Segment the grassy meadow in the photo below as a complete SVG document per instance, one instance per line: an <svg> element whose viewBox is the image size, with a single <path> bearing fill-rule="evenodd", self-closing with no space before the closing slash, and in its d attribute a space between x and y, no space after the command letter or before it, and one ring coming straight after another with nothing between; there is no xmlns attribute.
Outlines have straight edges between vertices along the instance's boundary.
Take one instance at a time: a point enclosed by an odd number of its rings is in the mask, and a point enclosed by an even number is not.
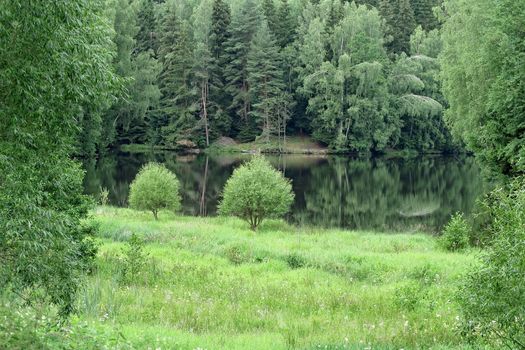
<svg viewBox="0 0 525 350"><path fill-rule="evenodd" d="M458 313L453 297L460 277L475 260L475 252L449 253L440 249L435 238L424 234L393 234L292 227L281 221L266 221L257 233L250 231L247 224L235 218L201 218L176 216L168 212L161 212L157 222L150 213L99 206L91 214L99 224L101 244L97 258L97 267L80 293L78 303L80 320L94 323L98 329L119 335L136 348L171 349L466 349L455 329ZM131 280L122 279L126 243L133 233L143 238L148 256L145 265Z"/></svg>

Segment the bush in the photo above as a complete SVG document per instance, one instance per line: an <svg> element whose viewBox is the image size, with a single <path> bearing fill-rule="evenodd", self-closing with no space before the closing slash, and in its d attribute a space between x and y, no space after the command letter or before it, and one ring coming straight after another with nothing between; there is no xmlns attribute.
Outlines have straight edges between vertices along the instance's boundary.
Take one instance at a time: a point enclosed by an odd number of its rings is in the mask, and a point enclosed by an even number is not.
<svg viewBox="0 0 525 350"><path fill-rule="evenodd" d="M510 348L525 349L525 280L525 181L521 179L512 181L507 189L500 189L493 191L493 197L498 200L493 201L491 211L493 219L491 226L493 240L481 257L481 264L477 265L467 276L460 290L458 297L465 319L464 327L468 334L498 342L497 347L502 348L504 343Z"/></svg>
<svg viewBox="0 0 525 350"><path fill-rule="evenodd" d="M265 218L275 218L280 217L287 213L289 210L294 198L290 181L284 177L282 173L274 169L267 160L260 156L255 156L248 162L236 169L228 180L224 188L223 199L219 206L219 213L222 215L233 215L241 218L250 224L251 229L255 231Z"/></svg>
<svg viewBox="0 0 525 350"><path fill-rule="evenodd" d="M447 250L452 251L456 251L461 250L469 246L470 227L464 217L462 213L456 213L447 224L444 229L440 241L441 245Z"/></svg>
<svg viewBox="0 0 525 350"><path fill-rule="evenodd" d="M175 211L180 209L179 183L176 176L161 164L154 163L150 163L143 166L130 186L130 191L129 202L131 207L138 210L148 210L152 212L157 221L159 210L164 209Z"/></svg>
<svg viewBox="0 0 525 350"><path fill-rule="evenodd" d="M410 281L402 286L397 288L394 293L394 303L399 309L411 312L415 310L424 302L427 297L428 291L419 283L414 281Z"/></svg>
<svg viewBox="0 0 525 350"><path fill-rule="evenodd" d="M123 280L127 282L134 281L138 275L143 269L147 261L148 255L144 250L145 244L144 240L139 237L133 233L127 243L126 247L123 251L124 256L122 270L122 274Z"/></svg>
<svg viewBox="0 0 525 350"><path fill-rule="evenodd" d="M84 349L88 350L103 349L132 349L131 344L125 340L120 331L111 327L99 327L94 323L81 322L78 318L74 317L66 322L59 323L55 316L37 315L36 310L29 308L23 308L18 305L0 304L0 349L21 350L37 349L42 350L67 349Z"/></svg>
<svg viewBox="0 0 525 350"><path fill-rule="evenodd" d="M101 186L99 194L99 201L102 206L107 206L109 203L109 191L106 187L102 188Z"/></svg>
<svg viewBox="0 0 525 350"><path fill-rule="evenodd" d="M296 253L289 253L285 258L286 261L288 265L291 269L297 269L305 267L307 263L306 259L300 255Z"/></svg>
<svg viewBox="0 0 525 350"><path fill-rule="evenodd" d="M249 262L251 259L248 249L245 245L237 244L232 244L234 245L230 245L225 251L225 254L229 261L234 264L239 265L243 263Z"/></svg>

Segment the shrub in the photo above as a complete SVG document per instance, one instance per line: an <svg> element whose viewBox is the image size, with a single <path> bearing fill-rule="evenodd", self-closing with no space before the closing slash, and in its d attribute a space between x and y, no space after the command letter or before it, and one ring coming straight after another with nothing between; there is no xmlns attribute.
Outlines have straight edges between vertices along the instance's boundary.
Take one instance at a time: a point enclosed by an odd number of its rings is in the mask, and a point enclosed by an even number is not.
<svg viewBox="0 0 525 350"><path fill-rule="evenodd" d="M37 349L41 350L68 349L84 349L88 350L103 349L132 349L131 344L125 340L121 333L112 327L98 327L93 323L81 322L76 316L64 322L60 322L50 310L35 309L12 304L0 305L0 349L20 350ZM42 314L41 311L47 311Z"/></svg>
<svg viewBox="0 0 525 350"><path fill-rule="evenodd" d="M481 263L473 268L466 278L458 295L459 302L464 315L466 333L473 335L480 335L489 340L498 341L498 348L502 348L504 343L510 348L525 349L525 285L524 281L525 267L525 180L513 180L507 189L500 189L493 191L493 197L498 200L493 201L491 210L493 219L491 226L493 240L481 257Z"/></svg>
<svg viewBox="0 0 525 350"><path fill-rule="evenodd" d="M226 256L230 262L236 265L239 265L250 261L250 255L246 246L238 244L234 244L230 246L224 251Z"/></svg>
<svg viewBox="0 0 525 350"><path fill-rule="evenodd" d="M126 247L123 251L124 256L124 260L122 268L122 276L125 281L130 281L134 280L137 276L143 269L147 261L148 255L144 250L145 244L144 240L139 237L133 233L127 243Z"/></svg>
<svg viewBox="0 0 525 350"><path fill-rule="evenodd" d="M109 204L109 191L106 187L100 188L99 197L99 201L102 206L105 206Z"/></svg>
<svg viewBox="0 0 525 350"><path fill-rule="evenodd" d="M408 311L412 311L416 310L427 297L427 292L419 282L411 281L396 289L394 295L394 302L397 307L402 310Z"/></svg>
<svg viewBox="0 0 525 350"><path fill-rule="evenodd" d="M180 210L179 183L175 175L162 165L155 163L149 163L142 167L130 187L129 203L132 208L140 210L147 210L152 211L156 221L158 218L158 212L162 209L168 209L174 211Z"/></svg>
<svg viewBox="0 0 525 350"><path fill-rule="evenodd" d="M280 217L287 213L289 210L294 198L290 181L284 177L282 173L274 169L267 160L260 156L255 156L248 162L236 169L228 180L224 188L223 199L219 206L219 213L222 215L233 215L241 218L250 224L251 229L255 231L265 218L275 218Z"/></svg>
<svg viewBox="0 0 525 350"><path fill-rule="evenodd" d="M305 258L300 255L296 253L289 253L285 258L286 261L288 265L291 269L298 269L303 267L307 265L307 262Z"/></svg>
<svg viewBox="0 0 525 350"><path fill-rule="evenodd" d="M470 227L464 217L462 213L456 213L447 224L444 229L440 241L441 245L447 250L452 251L457 251L466 248L469 244Z"/></svg>

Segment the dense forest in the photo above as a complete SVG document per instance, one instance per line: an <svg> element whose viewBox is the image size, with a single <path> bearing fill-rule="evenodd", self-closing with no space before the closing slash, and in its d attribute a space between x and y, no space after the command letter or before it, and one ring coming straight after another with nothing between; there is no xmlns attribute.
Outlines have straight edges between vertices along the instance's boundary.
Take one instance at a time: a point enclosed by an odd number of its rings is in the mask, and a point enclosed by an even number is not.
<svg viewBox="0 0 525 350"><path fill-rule="evenodd" d="M205 147L221 136L231 137L240 142L275 139L282 143L289 134L308 135L335 150L354 152L383 152L387 150L452 151L457 147L443 121L443 108L447 105L440 88L438 55L441 51L440 24L434 12L439 13L438 0L369 0L358 3L335 0L310 1L306 0L182 0L115 0L109 3L106 13L114 28L112 35L113 65L124 88L123 93L109 105L96 111L85 107L78 152L85 157L122 144L147 144L170 148L188 144Z"/></svg>
<svg viewBox="0 0 525 350"><path fill-rule="evenodd" d="M525 7L522 0L384 0L353 3L336 0L53 0L2 0L0 10L0 349L142 349L146 348L307 349L389 348L404 349L525 349L525 40ZM475 196L482 185L471 180L478 166L461 166L460 157L445 157L456 162L437 168L420 157L393 164L382 159L332 158L327 169L311 166L306 171L318 181L312 187L301 181L305 175L290 163L280 172L263 155L244 155L251 159L235 168L227 180L215 171L207 155L201 156L204 181L172 151L158 164L145 164L130 184L115 181L113 195L128 199L131 208L108 207L109 190L96 198L86 193L83 183L96 169L96 155L125 144L155 145L160 148L205 147L221 139L285 143L285 135L307 136L337 151L375 153L402 150L425 152L469 150L493 181L494 189L479 198L472 216L459 212L452 215L438 237L412 231L414 220L435 211L445 201L466 212L461 196ZM281 220L294 202L304 205L296 224L318 216L330 225L347 221L382 231L395 215L403 234L303 227ZM221 193L218 218L181 216L175 211L198 201L200 215L207 215L206 193ZM101 162L108 176L135 166L130 160L122 165ZM192 186L185 199L178 195L182 186ZM287 176L298 171L295 191ZM207 177L227 183L215 186ZM86 157L84 170L77 159Z"/></svg>

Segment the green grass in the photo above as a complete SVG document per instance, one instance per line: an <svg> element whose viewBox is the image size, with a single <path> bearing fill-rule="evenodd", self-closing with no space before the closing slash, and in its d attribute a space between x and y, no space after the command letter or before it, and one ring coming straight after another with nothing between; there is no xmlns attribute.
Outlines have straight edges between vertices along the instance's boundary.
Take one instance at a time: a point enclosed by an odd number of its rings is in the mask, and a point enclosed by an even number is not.
<svg viewBox="0 0 525 350"><path fill-rule="evenodd" d="M79 296L80 318L120 332L137 348L190 349L436 349L463 348L462 340L454 329L458 310L453 298L460 277L475 260L474 252L448 253L439 249L435 238L422 234L396 234L296 228L279 221L266 221L257 233L249 231L247 224L234 218L207 218L179 217L167 212L160 212L160 221L154 221L152 214L100 206L92 214L100 226L101 245L96 270ZM145 238L148 261L141 274L126 284L119 278L124 244L133 233Z"/></svg>

